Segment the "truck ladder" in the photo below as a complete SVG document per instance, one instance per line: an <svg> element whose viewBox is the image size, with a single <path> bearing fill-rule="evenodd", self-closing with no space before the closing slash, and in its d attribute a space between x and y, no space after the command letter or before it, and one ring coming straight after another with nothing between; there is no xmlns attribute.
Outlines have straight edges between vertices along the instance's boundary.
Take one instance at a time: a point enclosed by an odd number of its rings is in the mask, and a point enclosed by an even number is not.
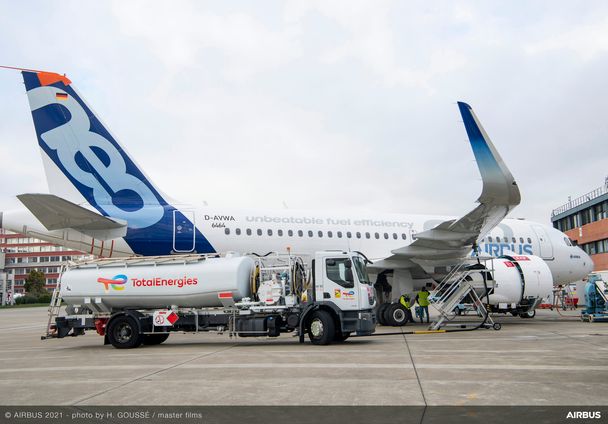
<svg viewBox="0 0 608 424"><path fill-rule="evenodd" d="M53 291L51 301L48 310L48 315L49 315L45 334L40 338L43 340L54 337L56 330L53 328L55 319L59 314L61 306L62 299L60 294L61 286L61 276L57 282L55 287ZM62 264L59 276L63 275L64 267Z"/></svg>
<svg viewBox="0 0 608 424"><path fill-rule="evenodd" d="M446 321L452 321L457 315L454 309L468 296L470 296L476 311L480 316L484 316L488 313L477 291L485 291L484 285L478 281L474 281L470 276L484 272L492 271L489 269L465 269L466 262L463 262L445 277L435 290L433 290L429 296L429 300L431 304L439 313L438 318L429 325L429 330L437 330L446 325ZM491 327L494 323L489 315L486 323ZM467 326L464 324L457 324L460 326ZM485 283L490 286L490 282Z"/></svg>

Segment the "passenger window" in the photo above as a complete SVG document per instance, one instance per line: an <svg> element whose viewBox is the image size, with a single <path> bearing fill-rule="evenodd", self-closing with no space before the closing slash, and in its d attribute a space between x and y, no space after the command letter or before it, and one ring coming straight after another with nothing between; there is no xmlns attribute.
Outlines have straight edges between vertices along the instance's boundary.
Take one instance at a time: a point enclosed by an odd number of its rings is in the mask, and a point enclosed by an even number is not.
<svg viewBox="0 0 608 424"><path fill-rule="evenodd" d="M228 235L230 234L230 229L229 228L225 228L225 234Z"/></svg>
<svg viewBox="0 0 608 424"><path fill-rule="evenodd" d="M366 239L370 239L371 236L369 232L366 232L365 235Z"/></svg>
<svg viewBox="0 0 608 424"><path fill-rule="evenodd" d="M407 239L407 235L404 233L402 233L402 239L405 240Z"/></svg>
<svg viewBox="0 0 608 424"><path fill-rule="evenodd" d="M258 229L257 231L257 235L260 236L262 236L263 233L261 229Z"/></svg>
<svg viewBox="0 0 608 424"><path fill-rule="evenodd" d="M247 235L250 236L252 235L252 230L248 228L246 231Z"/></svg>
<svg viewBox="0 0 608 424"><path fill-rule="evenodd" d="M342 238L342 232L340 231L337 232L337 237L340 238Z"/></svg>
<svg viewBox="0 0 608 424"><path fill-rule="evenodd" d="M501 238L500 237L496 237L496 242L499 243L501 242Z"/></svg>
<svg viewBox="0 0 608 424"><path fill-rule="evenodd" d="M241 235L241 229L239 228L238 227L235 231L236 235Z"/></svg>
<svg viewBox="0 0 608 424"><path fill-rule="evenodd" d="M322 231L318 231L318 237L321 238L323 237L323 232Z"/></svg>
<svg viewBox="0 0 608 424"><path fill-rule="evenodd" d="M527 241L530 245L532 242L531 238L529 237L528 236Z"/></svg>
<svg viewBox="0 0 608 424"><path fill-rule="evenodd" d="M313 231L309 230L308 232L308 236L311 237L313 237Z"/></svg>
<svg viewBox="0 0 608 424"><path fill-rule="evenodd" d="M490 235L488 238L488 242L492 243L493 241L493 239Z"/></svg>
<svg viewBox="0 0 608 424"><path fill-rule="evenodd" d="M327 235L330 239L331 237L332 239L333 235L332 231L328 231Z"/></svg>
<svg viewBox="0 0 608 424"><path fill-rule="evenodd" d="M328 258L326 261L326 272L327 278L339 285L345 288L350 288L354 287L354 281L352 267L352 263L350 259L346 258L340 258L334 259Z"/></svg>
<svg viewBox="0 0 608 424"><path fill-rule="evenodd" d="M522 243L523 245L524 241L523 237L520 237L519 239L520 243Z"/></svg>
<svg viewBox="0 0 608 424"><path fill-rule="evenodd" d="M396 240L398 239L398 235L395 233L393 233L393 239Z"/></svg>
<svg viewBox="0 0 608 424"><path fill-rule="evenodd" d="M379 233L376 232L374 235L376 239L379 239L380 237Z"/></svg>
<svg viewBox="0 0 608 424"><path fill-rule="evenodd" d="M348 239L349 237L349 240L352 236L351 232L347 232L346 234Z"/></svg>
<svg viewBox="0 0 608 424"><path fill-rule="evenodd" d="M299 237L303 237L303 232L302 230L298 230L298 235Z"/></svg>
<svg viewBox="0 0 608 424"><path fill-rule="evenodd" d="M281 229L280 228L277 232L278 236L281 236L282 238L283 234L283 230Z"/></svg>
<svg viewBox="0 0 608 424"><path fill-rule="evenodd" d="M361 238L361 233L360 232L356 232L356 238L359 239Z"/></svg>
<svg viewBox="0 0 608 424"><path fill-rule="evenodd" d="M291 237L293 236L293 232L290 228L290 230L288 230L288 236Z"/></svg>
<svg viewBox="0 0 608 424"><path fill-rule="evenodd" d="M389 239L389 237L388 233L384 233L384 237L385 239Z"/></svg>
<svg viewBox="0 0 608 424"><path fill-rule="evenodd" d="M270 229L268 229L267 234L268 232L268 236L272 236L273 235L273 231Z"/></svg>
<svg viewBox="0 0 608 424"><path fill-rule="evenodd" d="M516 243L516 238L514 237L512 237L512 243Z"/></svg>

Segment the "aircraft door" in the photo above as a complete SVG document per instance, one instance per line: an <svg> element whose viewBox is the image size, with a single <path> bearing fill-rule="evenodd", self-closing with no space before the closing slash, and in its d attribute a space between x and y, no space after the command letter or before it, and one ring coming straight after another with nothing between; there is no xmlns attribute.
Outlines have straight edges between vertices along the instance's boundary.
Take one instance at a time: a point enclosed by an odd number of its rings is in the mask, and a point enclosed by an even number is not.
<svg viewBox="0 0 608 424"><path fill-rule="evenodd" d="M545 229L541 226L533 225L532 228L536 235L539 242L539 256L545 259L553 258L553 248L551 242L547 233Z"/></svg>
<svg viewBox="0 0 608 424"><path fill-rule="evenodd" d="M195 227L195 218L194 211L183 211L173 210L173 250L176 252L185 253L192 252L195 247L195 238L196 234Z"/></svg>

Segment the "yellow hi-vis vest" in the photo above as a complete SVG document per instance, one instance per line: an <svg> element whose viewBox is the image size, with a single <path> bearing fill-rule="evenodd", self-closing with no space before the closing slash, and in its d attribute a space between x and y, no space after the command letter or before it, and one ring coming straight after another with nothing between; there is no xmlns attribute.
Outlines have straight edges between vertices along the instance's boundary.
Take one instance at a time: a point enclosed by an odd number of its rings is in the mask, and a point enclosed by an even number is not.
<svg viewBox="0 0 608 424"><path fill-rule="evenodd" d="M420 306L429 306L430 302L429 303L428 297L430 293L429 292L421 291L419 292L418 293L418 302Z"/></svg>
<svg viewBox="0 0 608 424"><path fill-rule="evenodd" d="M405 308L409 309L411 306L409 300L406 301L405 295L400 297L400 302Z"/></svg>

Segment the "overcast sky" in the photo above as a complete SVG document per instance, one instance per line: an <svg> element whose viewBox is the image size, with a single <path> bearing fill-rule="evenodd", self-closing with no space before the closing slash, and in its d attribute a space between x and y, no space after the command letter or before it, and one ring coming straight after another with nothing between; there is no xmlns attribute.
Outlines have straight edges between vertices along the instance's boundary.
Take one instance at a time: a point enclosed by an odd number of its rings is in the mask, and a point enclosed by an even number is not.
<svg viewBox="0 0 608 424"><path fill-rule="evenodd" d="M608 1L466 1L212 1L18 2L0 1L0 64L66 73L79 91L159 187L178 199L217 206L321 209L461 215L473 208L482 186L455 101L470 103L523 191L521 204L511 215L548 223L552 209L603 184L608 171ZM19 206L15 194L47 190L31 117L19 72L0 70L0 210Z"/></svg>

